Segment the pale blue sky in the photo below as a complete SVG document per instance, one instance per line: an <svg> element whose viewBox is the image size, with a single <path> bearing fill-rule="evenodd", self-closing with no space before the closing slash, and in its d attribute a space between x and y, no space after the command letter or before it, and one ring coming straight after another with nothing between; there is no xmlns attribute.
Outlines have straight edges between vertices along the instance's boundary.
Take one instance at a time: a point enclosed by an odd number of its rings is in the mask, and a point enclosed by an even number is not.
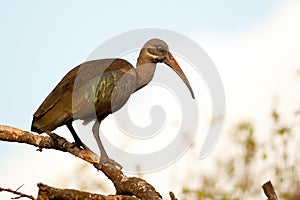
<svg viewBox="0 0 300 200"><path fill-rule="evenodd" d="M65 73L85 60L90 53L102 42L119 33L145 27L169 29L192 37L201 33L214 34L238 32L253 26L265 18L279 4L279 0L240 0L184 1L178 2L173 0L161 1L156 0L148 1L86 1L72 0L59 1L55 0L49 1L40 1L36 0L20 1L13 0L0 3L0 48L1 68L0 89L1 93L0 108L0 124L10 125L24 129L29 131L33 114L43 100L51 91ZM1 142L0 147L12 149L12 145ZM4 155L0 155L1 162Z"/></svg>

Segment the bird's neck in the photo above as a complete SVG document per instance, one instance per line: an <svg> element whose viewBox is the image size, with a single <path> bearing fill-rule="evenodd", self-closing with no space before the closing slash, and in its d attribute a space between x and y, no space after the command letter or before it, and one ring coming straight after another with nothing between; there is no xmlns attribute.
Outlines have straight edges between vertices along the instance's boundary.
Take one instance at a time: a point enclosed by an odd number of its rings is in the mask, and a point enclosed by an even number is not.
<svg viewBox="0 0 300 200"><path fill-rule="evenodd" d="M156 63L152 63L154 62L149 59L150 58L139 57L137 61L136 71L137 77L137 90L143 87L149 83L152 79L153 78L156 67Z"/></svg>

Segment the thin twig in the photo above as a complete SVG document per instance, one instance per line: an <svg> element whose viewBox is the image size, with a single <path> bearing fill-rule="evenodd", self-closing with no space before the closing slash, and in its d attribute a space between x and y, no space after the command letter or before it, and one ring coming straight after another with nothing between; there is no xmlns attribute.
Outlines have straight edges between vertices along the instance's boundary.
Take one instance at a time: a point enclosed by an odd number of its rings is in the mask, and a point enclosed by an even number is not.
<svg viewBox="0 0 300 200"><path fill-rule="evenodd" d="M14 197L11 199L18 199L24 197L32 200L36 200L33 196L22 193L15 190L13 190L9 188L1 188L0 186L0 192L4 191L7 192L17 195L19 195L18 197Z"/></svg>

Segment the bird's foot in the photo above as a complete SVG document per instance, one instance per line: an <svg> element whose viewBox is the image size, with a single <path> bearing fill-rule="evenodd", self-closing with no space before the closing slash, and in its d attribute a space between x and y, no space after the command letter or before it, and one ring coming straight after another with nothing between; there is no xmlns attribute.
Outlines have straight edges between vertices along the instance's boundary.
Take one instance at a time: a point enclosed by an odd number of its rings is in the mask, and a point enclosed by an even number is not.
<svg viewBox="0 0 300 200"><path fill-rule="evenodd" d="M50 131L46 131L44 132L54 140L56 140L60 137L58 135Z"/></svg>
<svg viewBox="0 0 300 200"><path fill-rule="evenodd" d="M122 169L122 166L118 163L112 159L111 159L108 157L101 156L100 159L100 163L107 166L120 170Z"/></svg>
<svg viewBox="0 0 300 200"><path fill-rule="evenodd" d="M74 142L73 142L71 147L74 148L76 147L80 149L83 149L84 147L82 143Z"/></svg>
<svg viewBox="0 0 300 200"><path fill-rule="evenodd" d="M86 146L86 145L81 142L73 142L71 148L75 148L76 147L82 150L86 150L92 152L94 151L90 151L92 150Z"/></svg>
<svg viewBox="0 0 300 200"><path fill-rule="evenodd" d="M91 149L86 146L81 140L78 140L72 143L72 147L76 147L80 149L85 149L92 152Z"/></svg>

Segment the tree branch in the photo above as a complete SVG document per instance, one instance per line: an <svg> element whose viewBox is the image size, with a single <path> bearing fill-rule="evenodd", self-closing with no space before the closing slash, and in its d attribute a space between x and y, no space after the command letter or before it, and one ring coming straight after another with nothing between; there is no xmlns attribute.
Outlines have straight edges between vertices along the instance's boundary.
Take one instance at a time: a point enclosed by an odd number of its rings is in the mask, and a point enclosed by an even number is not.
<svg viewBox="0 0 300 200"><path fill-rule="evenodd" d="M4 192L2 191L8 192L13 194L18 195L18 197L10 198L13 199L18 199L22 197L29 198L27 199L35 200L35 198L33 196L22 193L17 191L18 190L13 190L9 188L1 188L0 186L0 192Z"/></svg>
<svg viewBox="0 0 300 200"><path fill-rule="evenodd" d="M269 181L265 183L265 185L264 183L262 187L266 196L267 196L268 200L278 200L276 193L271 182Z"/></svg>
<svg viewBox="0 0 300 200"><path fill-rule="evenodd" d="M178 200L175 196L173 192L169 192L169 193L171 200Z"/></svg>
<svg viewBox="0 0 300 200"><path fill-rule="evenodd" d="M100 200L138 200L138 198L126 195L108 195L108 196L90 193L71 189L62 189L51 187L41 183L38 184L39 190L38 196L37 200L54 200L58 199L62 200L79 199Z"/></svg>
<svg viewBox="0 0 300 200"><path fill-rule="evenodd" d="M115 187L118 194L134 195L138 198L143 199L162 199L161 195L156 191L154 187L142 179L134 177L128 177L123 174L120 170L99 163L99 157L95 154L85 149L81 149L77 147L72 143L68 142L65 138L59 136L54 133L51 133L50 136L45 136L34 134L30 132L21 130L13 127L0 125L0 140L12 142L16 142L29 144L35 146L39 148L53 149L69 153L78 157L93 165L97 169L102 171L113 183Z"/></svg>

